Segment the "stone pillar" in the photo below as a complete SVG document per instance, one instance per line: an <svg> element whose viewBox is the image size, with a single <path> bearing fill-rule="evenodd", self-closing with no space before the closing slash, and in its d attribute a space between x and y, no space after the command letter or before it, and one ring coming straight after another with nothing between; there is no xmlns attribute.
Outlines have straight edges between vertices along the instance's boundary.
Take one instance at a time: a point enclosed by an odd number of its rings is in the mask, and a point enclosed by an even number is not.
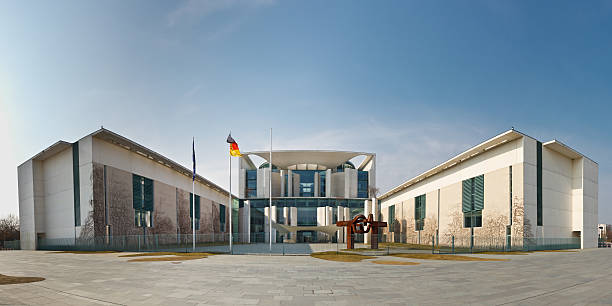
<svg viewBox="0 0 612 306"><path fill-rule="evenodd" d="M297 207L291 207L289 208L290 216L290 221L289 225L292 226L297 226L298 222L298 214ZM291 233L291 240L294 244L296 242L297 236L297 231L295 231Z"/></svg>
<svg viewBox="0 0 612 306"><path fill-rule="evenodd" d="M269 220L268 216L271 215L271 219L273 223L273 225L276 221L277 214L276 211L276 206L272 206L272 211L270 215L269 208L270 207L265 207L264 216L265 216L264 220L265 220L264 228L265 236L265 242L269 244L269 237L270 239L269 230L270 226L269 224ZM276 238L275 240L276 234L276 228L275 230L273 226L272 229L272 243L276 243Z"/></svg>
<svg viewBox="0 0 612 306"><path fill-rule="evenodd" d="M289 207L283 207L283 211L284 225L289 225L290 214Z"/></svg>
<svg viewBox="0 0 612 306"><path fill-rule="evenodd" d="M239 169L239 190L238 197L241 198L246 198L246 169Z"/></svg>
<svg viewBox="0 0 612 306"><path fill-rule="evenodd" d="M250 218L250 201L246 199L243 203L243 207L239 207L239 231L240 237L239 241L245 243L250 242L250 225L251 227Z"/></svg>
<svg viewBox="0 0 612 306"><path fill-rule="evenodd" d="M293 175L292 170L287 170L287 197L292 197L293 195Z"/></svg>
<svg viewBox="0 0 612 306"><path fill-rule="evenodd" d="M380 213L377 199L373 197L371 201L372 205L372 213L375 221L380 221L379 219L379 215Z"/></svg>
<svg viewBox="0 0 612 306"><path fill-rule="evenodd" d="M365 200L364 203L364 214L366 217L367 218L372 211L372 204L370 200ZM364 244L366 244L370 243L371 239L371 233L366 233L368 234L364 234Z"/></svg>
<svg viewBox="0 0 612 306"><path fill-rule="evenodd" d="M344 227L340 227L337 232L338 233L337 235L338 243L345 243L344 238L346 230ZM337 221L346 221L344 211L344 207L340 206L338 206L337 209Z"/></svg>
<svg viewBox="0 0 612 306"><path fill-rule="evenodd" d="M327 169L326 172L326 178L325 176L326 184L326 188L325 193L326 197L330 198L331 197L332 183L332 171L331 169Z"/></svg>
<svg viewBox="0 0 612 306"><path fill-rule="evenodd" d="M280 170L280 197L285 197L285 183L286 185L285 178L287 170Z"/></svg>

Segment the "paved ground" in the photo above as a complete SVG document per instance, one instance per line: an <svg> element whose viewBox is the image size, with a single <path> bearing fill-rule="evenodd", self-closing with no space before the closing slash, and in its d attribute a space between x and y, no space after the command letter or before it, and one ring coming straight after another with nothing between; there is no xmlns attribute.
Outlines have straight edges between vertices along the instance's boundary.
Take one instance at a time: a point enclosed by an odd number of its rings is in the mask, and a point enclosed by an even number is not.
<svg viewBox="0 0 612 306"><path fill-rule="evenodd" d="M612 249L594 249L571 253L534 253L527 255L502 256L482 255L487 257L510 258L508 262L462 262L410 260L422 263L416 266L385 266L368 262L348 263L324 261L306 256L277 256L221 255L177 264L170 262L127 262L127 258L119 258L117 254L80 255L25 251L0 251L0 274L19 276L42 276L47 280L36 283L0 286L0 304L18 305L22 304L35 305L200 305L247 304L270 305L338 305L473 304L499 305L508 304L559 304L564 305L583 304L612 304Z"/></svg>

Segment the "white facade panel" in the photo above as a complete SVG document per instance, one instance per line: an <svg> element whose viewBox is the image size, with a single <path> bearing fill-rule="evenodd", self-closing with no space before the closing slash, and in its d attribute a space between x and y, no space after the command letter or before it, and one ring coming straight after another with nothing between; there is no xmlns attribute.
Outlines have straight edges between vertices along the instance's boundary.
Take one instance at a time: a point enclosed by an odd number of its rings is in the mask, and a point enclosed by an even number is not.
<svg viewBox="0 0 612 306"><path fill-rule="evenodd" d="M68 148L48 158L42 162L44 185L44 224L44 237L49 239L75 237L74 214L73 166L72 149Z"/></svg>
<svg viewBox="0 0 612 306"><path fill-rule="evenodd" d="M389 206L393 205L422 194L445 187L464 180L473 177L518 163L521 163L523 159L522 152L522 142L518 139L507 143L480 154L466 161L452 167L445 171L432 176L420 182L381 201L381 210Z"/></svg>
<svg viewBox="0 0 612 306"><path fill-rule="evenodd" d="M97 138L93 136L93 162L103 164L136 174L188 191L192 191L192 179L191 175L185 175L157 162L139 154L130 151ZM221 204L228 203L228 198L226 194L217 191L197 181L195 187L197 195Z"/></svg>

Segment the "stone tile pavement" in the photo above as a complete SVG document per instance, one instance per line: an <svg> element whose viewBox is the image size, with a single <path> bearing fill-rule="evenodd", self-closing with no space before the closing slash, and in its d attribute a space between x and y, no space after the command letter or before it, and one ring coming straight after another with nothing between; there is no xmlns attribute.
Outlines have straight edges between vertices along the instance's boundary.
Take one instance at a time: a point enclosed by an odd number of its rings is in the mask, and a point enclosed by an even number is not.
<svg viewBox="0 0 612 306"><path fill-rule="evenodd" d="M43 282L0 286L0 305L357 305L468 304L497 305L518 304L522 305L549 304L559 305L612 304L612 249L592 249L573 253L569 252L537 253L510 256L482 255L477 256L512 259L504 262L470 262L393 259L420 262L417 266L394 266L380 265L369 262L351 263L324 261L307 256L219 255L203 259L178 263L166 262L127 262L128 258L121 258L116 254L61 254L42 251L0 251L0 274L19 276L39 276L47 278Z"/></svg>

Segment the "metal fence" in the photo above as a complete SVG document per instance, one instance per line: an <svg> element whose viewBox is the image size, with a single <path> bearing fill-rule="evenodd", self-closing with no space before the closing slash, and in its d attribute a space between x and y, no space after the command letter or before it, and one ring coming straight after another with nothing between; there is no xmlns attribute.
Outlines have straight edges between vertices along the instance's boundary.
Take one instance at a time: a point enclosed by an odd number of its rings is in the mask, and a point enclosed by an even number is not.
<svg viewBox="0 0 612 306"><path fill-rule="evenodd" d="M20 248L20 241L18 240L13 240L11 241L0 241L0 250L19 250Z"/></svg>
<svg viewBox="0 0 612 306"><path fill-rule="evenodd" d="M267 254L286 255L307 254L326 251L337 251L366 252L379 255L412 252L426 252L445 254L491 252L578 249L582 246L579 238L540 238L443 236L404 236L394 235L393 239L383 234L378 234L379 247L375 250L370 250L370 240L377 238L362 234L354 236L355 249L347 250L346 241L348 237L322 233L310 234L306 237L297 234L289 235L276 235L270 245L268 233L253 233L233 236L233 246L230 250L228 233L219 234L200 234L195 236L195 249L193 242L193 236L188 234L178 235L158 234L115 236L108 237L51 239L47 238L40 238L37 243L37 248L42 250L65 251L120 251L143 252L159 251L180 252L204 252L234 254ZM6 249L19 249L19 241L8 241L3 244Z"/></svg>

